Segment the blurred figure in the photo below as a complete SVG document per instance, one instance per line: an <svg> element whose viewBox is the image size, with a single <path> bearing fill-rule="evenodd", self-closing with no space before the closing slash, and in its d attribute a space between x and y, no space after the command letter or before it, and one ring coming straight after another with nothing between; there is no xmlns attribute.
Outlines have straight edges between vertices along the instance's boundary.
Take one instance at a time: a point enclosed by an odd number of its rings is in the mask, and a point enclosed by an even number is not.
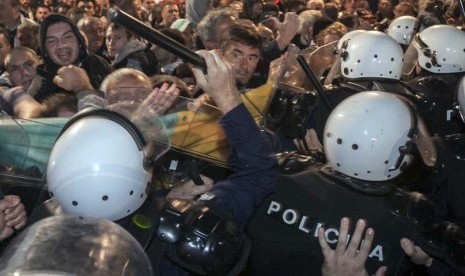
<svg viewBox="0 0 465 276"><path fill-rule="evenodd" d="M411 16L415 17L416 16L414 7L409 3L407 2L400 2L400 3L396 5L393 11L394 13L394 18L397 18L401 16Z"/></svg>
<svg viewBox="0 0 465 276"><path fill-rule="evenodd" d="M21 14L21 3L17 0L0 0L0 26L4 27L8 30L9 34L9 44L14 47L19 45L19 41L16 35L17 33L17 27L21 24L30 24L37 25L37 23L32 20L25 17Z"/></svg>
<svg viewBox="0 0 465 276"><path fill-rule="evenodd" d="M52 12L51 7L49 6L41 5L39 4L36 9L34 16L35 17L35 21L40 24L46 16Z"/></svg>
<svg viewBox="0 0 465 276"><path fill-rule="evenodd" d="M10 52L12 47L11 46L9 42L9 36L8 31L4 28L0 28L0 74L1 74L5 71L4 62L6 57Z"/></svg>
<svg viewBox="0 0 465 276"><path fill-rule="evenodd" d="M316 43L318 46L322 46L338 40L345 35L348 31L348 30L342 23L336 22L335 22L320 32L316 37Z"/></svg>
<svg viewBox="0 0 465 276"><path fill-rule="evenodd" d="M157 1L153 0L142 0L141 12L142 18L144 22L152 22L153 18L153 16L152 14Z"/></svg>
<svg viewBox="0 0 465 276"><path fill-rule="evenodd" d="M34 18L34 14L33 10L31 6L31 1L29 0L20 0L21 6L21 7L23 14L25 14L27 18L33 20Z"/></svg>
<svg viewBox="0 0 465 276"><path fill-rule="evenodd" d="M95 7L95 1L93 0L81 0L77 2L77 8L83 9L85 12L86 16L94 16L96 12Z"/></svg>
<svg viewBox="0 0 465 276"><path fill-rule="evenodd" d="M1 85L0 92L1 109L9 115L25 119L39 117L42 112L42 106L33 99L27 92L31 85L37 71L36 70L39 63L39 59L35 52L29 48L20 46L18 46L11 51L7 56L5 60L5 65L7 72L1 76L0 81Z"/></svg>
<svg viewBox="0 0 465 276"><path fill-rule="evenodd" d="M220 9L209 12L199 23L196 28L196 33L197 37L199 37L206 49L210 50L213 49L219 49L223 33L228 28L234 23L236 19L233 12L228 9Z"/></svg>
<svg viewBox="0 0 465 276"><path fill-rule="evenodd" d="M27 47L33 50L37 53L39 52L39 44L38 40L39 30L39 26L28 24L20 24L22 25L18 26L17 35L19 41L19 45L22 46Z"/></svg>
<svg viewBox="0 0 465 276"><path fill-rule="evenodd" d="M310 10L317 10L317 11L321 10L324 4L325 3L321 0L309 0L307 3L307 8Z"/></svg>
<svg viewBox="0 0 465 276"><path fill-rule="evenodd" d="M178 6L175 2L171 1L167 1L163 3L161 13L161 17L162 21L156 26L154 26L158 29L165 28L169 28L173 22L179 19L179 10Z"/></svg>
<svg viewBox="0 0 465 276"><path fill-rule="evenodd" d="M153 52L147 48L147 44L140 40L131 32L125 28L112 22L107 29L105 37L105 41L107 48L107 54L113 68L116 69L127 67L139 70L150 76L159 72L159 62Z"/></svg>
<svg viewBox="0 0 465 276"><path fill-rule="evenodd" d="M88 50L90 54L95 54L103 57L104 53L106 49L105 44L105 30L104 25L99 18L95 17L85 17L78 21L77 26L85 35L87 39L88 43Z"/></svg>
<svg viewBox="0 0 465 276"><path fill-rule="evenodd" d="M192 23L186 19L182 18L181 18L176 20L176 21L172 23L170 28L173 29L177 30L183 33L186 39L186 46L191 49L195 49L195 39L196 39L194 31L194 27L193 23Z"/></svg>

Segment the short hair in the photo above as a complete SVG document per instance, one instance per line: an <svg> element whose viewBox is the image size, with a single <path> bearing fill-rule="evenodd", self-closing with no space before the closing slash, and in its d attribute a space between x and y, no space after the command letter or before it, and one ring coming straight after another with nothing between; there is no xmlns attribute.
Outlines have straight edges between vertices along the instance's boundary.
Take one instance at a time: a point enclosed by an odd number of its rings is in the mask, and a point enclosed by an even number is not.
<svg viewBox="0 0 465 276"><path fill-rule="evenodd" d="M35 9L35 11L39 8L43 8L47 9L51 12L52 12L52 8L49 6L47 6L41 3L39 3Z"/></svg>
<svg viewBox="0 0 465 276"><path fill-rule="evenodd" d="M232 42L237 42L251 47L260 49L261 51L262 45L262 41L260 36L257 30L247 25L241 24L236 23L226 29L222 37L220 49L224 52Z"/></svg>
<svg viewBox="0 0 465 276"><path fill-rule="evenodd" d="M170 5L170 6L174 6L174 5L179 7L177 3L175 1L169 0L170 1L165 1L161 3L161 11L165 8L163 7Z"/></svg>
<svg viewBox="0 0 465 276"><path fill-rule="evenodd" d="M407 2L399 2L394 8L395 10L397 6L403 7L405 8L405 12L401 15L404 15L415 16L415 9L412 4L411 4Z"/></svg>
<svg viewBox="0 0 465 276"><path fill-rule="evenodd" d="M229 8L223 8L221 9L213 10L207 13L201 20L198 24L195 31L197 36L201 38L203 42L212 41L217 35L216 28L224 22L225 22L231 18L235 18L234 12Z"/></svg>
<svg viewBox="0 0 465 276"><path fill-rule="evenodd" d="M77 23L77 25L78 29L82 30L88 26L93 22L100 22L100 19L96 17L90 16L91 17L87 16L85 17L80 19Z"/></svg>
<svg viewBox="0 0 465 276"><path fill-rule="evenodd" d="M72 93L61 92L54 94L44 100L42 104L43 108L42 117L58 117L60 110L65 109L73 113L78 113L78 102L76 94Z"/></svg>
<svg viewBox="0 0 465 276"><path fill-rule="evenodd" d="M163 28L158 31L165 35L171 38L181 44L186 45L187 41L186 36L181 32L179 30L167 28Z"/></svg>
<svg viewBox="0 0 465 276"><path fill-rule="evenodd" d="M323 16L334 21L336 21L338 17L339 10L336 4L332 3L327 3L322 7L321 12Z"/></svg>
<svg viewBox="0 0 465 276"><path fill-rule="evenodd" d="M22 52L26 53L30 53L34 58L36 61L38 65L39 61L39 58L36 52L30 48L23 46L19 46L12 48L9 54L5 57L4 64L6 69L9 70L8 68L10 65L12 56L18 53Z"/></svg>
<svg viewBox="0 0 465 276"><path fill-rule="evenodd" d="M109 92L108 89L112 85L116 82L123 80L132 79L137 79L142 80L145 84L147 88L152 88L152 83L150 79L147 75L140 71L132 68L120 68L107 75L101 84L100 89L101 91L105 92Z"/></svg>
<svg viewBox="0 0 465 276"><path fill-rule="evenodd" d="M324 1L322 0L309 0L307 3L307 8L310 8L313 3L320 3L322 7L324 5Z"/></svg>
<svg viewBox="0 0 465 276"><path fill-rule="evenodd" d="M323 46L323 40L326 35L330 35L332 34L340 36L338 37L340 38L348 32L348 31L347 27L343 24L339 22L334 22L326 28L319 32L317 36L316 37L316 42L318 46Z"/></svg>
<svg viewBox="0 0 465 276"><path fill-rule="evenodd" d="M105 32L105 36L106 38L106 34L110 27L113 30L124 30L126 34L128 39L129 39L135 36L134 33L133 33L123 26L120 25L115 23L110 23Z"/></svg>

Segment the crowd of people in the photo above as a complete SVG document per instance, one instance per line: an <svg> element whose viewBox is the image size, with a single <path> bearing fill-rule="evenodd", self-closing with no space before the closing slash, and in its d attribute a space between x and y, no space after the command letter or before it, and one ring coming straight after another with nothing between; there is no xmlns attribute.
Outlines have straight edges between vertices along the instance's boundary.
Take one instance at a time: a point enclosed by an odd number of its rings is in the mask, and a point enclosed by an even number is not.
<svg viewBox="0 0 465 276"><path fill-rule="evenodd" d="M146 250L156 274L174 275L243 273L247 275L405 275L414 273L436 275L461 275L465 274L462 225L465 221L465 209L462 203L463 155L460 147L463 143L464 123L461 119L465 64L465 36L460 4L441 0L326 0L247 1L214 0L59 0L0 0L0 110L7 115L24 119L44 117L75 117L63 130L50 160L46 179L51 188L73 179L60 178L58 162L68 167L76 152L62 152L78 129L92 128L92 123L74 129L72 124L82 123L87 116L104 116L85 108L103 108L111 102L113 93L141 89L150 91L141 104L156 107L153 112L161 116L174 106L178 95L191 99L194 105L214 105L224 114L220 121L231 148L227 177L213 180L201 174L202 185L189 181L162 195L169 201L159 212L162 231ZM324 47L332 50L327 53L330 64L321 63L316 77L324 91L320 98L306 90L318 104L310 104L291 87L290 91L275 85L268 112L283 115L273 117L274 129L260 130L239 97L267 84L275 83L278 77L293 79L285 74L290 48L310 55ZM111 21L106 14L116 7L205 59L206 71L192 66L166 48L140 37L129 28ZM221 228L228 233L215 240L217 246L226 244L225 249L211 249L208 258L188 241L182 239L172 248L160 246L165 242L170 243L173 229L164 225L173 212L186 219L181 224L189 238L202 239L195 226L211 234ZM120 220L131 214L152 197L145 177L142 185L129 190L143 191L139 199L128 203L116 202L113 208L78 205L88 199L72 200L64 209L108 218L107 210L122 210L113 220ZM18 196L10 195L0 200L0 240L8 238L26 225L26 211ZM91 140L99 137L107 144L113 138L104 127L97 127ZM101 193L105 202L117 192L103 184L94 193ZM79 197L81 188L67 184L60 192ZM191 206L174 201L180 198L207 202ZM152 175L144 158L143 174ZM109 163L119 160L108 150ZM202 213L195 220L185 212ZM286 109L276 111L273 100ZM56 189L50 192L62 204ZM90 148L87 155L92 157L96 148ZM262 114L265 127L269 114ZM315 70L315 60L307 60Z"/></svg>

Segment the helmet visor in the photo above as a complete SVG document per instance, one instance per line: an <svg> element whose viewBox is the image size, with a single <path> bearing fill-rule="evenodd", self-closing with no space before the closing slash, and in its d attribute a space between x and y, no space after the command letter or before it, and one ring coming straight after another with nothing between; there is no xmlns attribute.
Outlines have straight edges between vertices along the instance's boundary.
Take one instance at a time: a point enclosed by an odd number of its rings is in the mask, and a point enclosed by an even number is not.
<svg viewBox="0 0 465 276"><path fill-rule="evenodd" d="M418 53L415 44L418 43L414 40L412 40L409 46L405 52L403 58L404 60L402 72L402 79L407 80L412 79L415 75L415 65L417 64L418 60Z"/></svg>
<svg viewBox="0 0 465 276"><path fill-rule="evenodd" d="M146 88L124 87L110 91L106 97L107 101L106 109L114 111L128 118L139 130L145 139L146 145L143 152L154 162L170 149L170 143L167 131L163 123L160 119L161 107L163 104L161 101L157 102L152 101L151 96L152 90Z"/></svg>
<svg viewBox="0 0 465 276"><path fill-rule="evenodd" d="M171 147L186 154L195 156L197 158L225 167L229 150L226 137L218 122L222 113L218 108L208 103L208 99L203 102L179 96L175 96L159 91L154 94L156 90L126 87L111 91L108 96L109 104L107 108L122 114L131 120L142 132L146 140L154 143L153 155L158 158L162 155Z"/></svg>
<svg viewBox="0 0 465 276"><path fill-rule="evenodd" d="M418 121L416 140L415 141L417 149L424 163L428 166L432 167L436 164L437 158L437 154L436 149L423 121L420 117Z"/></svg>

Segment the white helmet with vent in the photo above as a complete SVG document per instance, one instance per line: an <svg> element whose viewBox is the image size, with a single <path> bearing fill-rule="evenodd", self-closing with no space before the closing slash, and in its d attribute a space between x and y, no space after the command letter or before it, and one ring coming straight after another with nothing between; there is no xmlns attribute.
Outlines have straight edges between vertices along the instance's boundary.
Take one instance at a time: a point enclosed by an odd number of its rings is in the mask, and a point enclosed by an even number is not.
<svg viewBox="0 0 465 276"><path fill-rule="evenodd" d="M326 156L330 166L336 170L348 176L358 179L370 181L383 181L392 179L401 174L402 170L412 162L412 147L416 145L424 160L429 165L434 164L436 157L436 153L422 122L409 102L405 99L392 93L372 91L358 93L342 101L331 113L326 123L324 134L324 147Z"/></svg>
<svg viewBox="0 0 465 276"><path fill-rule="evenodd" d="M389 79L400 80L403 62L403 51L399 44L392 38L388 35L384 33L376 31L367 31L353 37L352 39L342 42L341 51L341 71L343 76L349 79L362 79L366 78L383 79Z"/></svg>

